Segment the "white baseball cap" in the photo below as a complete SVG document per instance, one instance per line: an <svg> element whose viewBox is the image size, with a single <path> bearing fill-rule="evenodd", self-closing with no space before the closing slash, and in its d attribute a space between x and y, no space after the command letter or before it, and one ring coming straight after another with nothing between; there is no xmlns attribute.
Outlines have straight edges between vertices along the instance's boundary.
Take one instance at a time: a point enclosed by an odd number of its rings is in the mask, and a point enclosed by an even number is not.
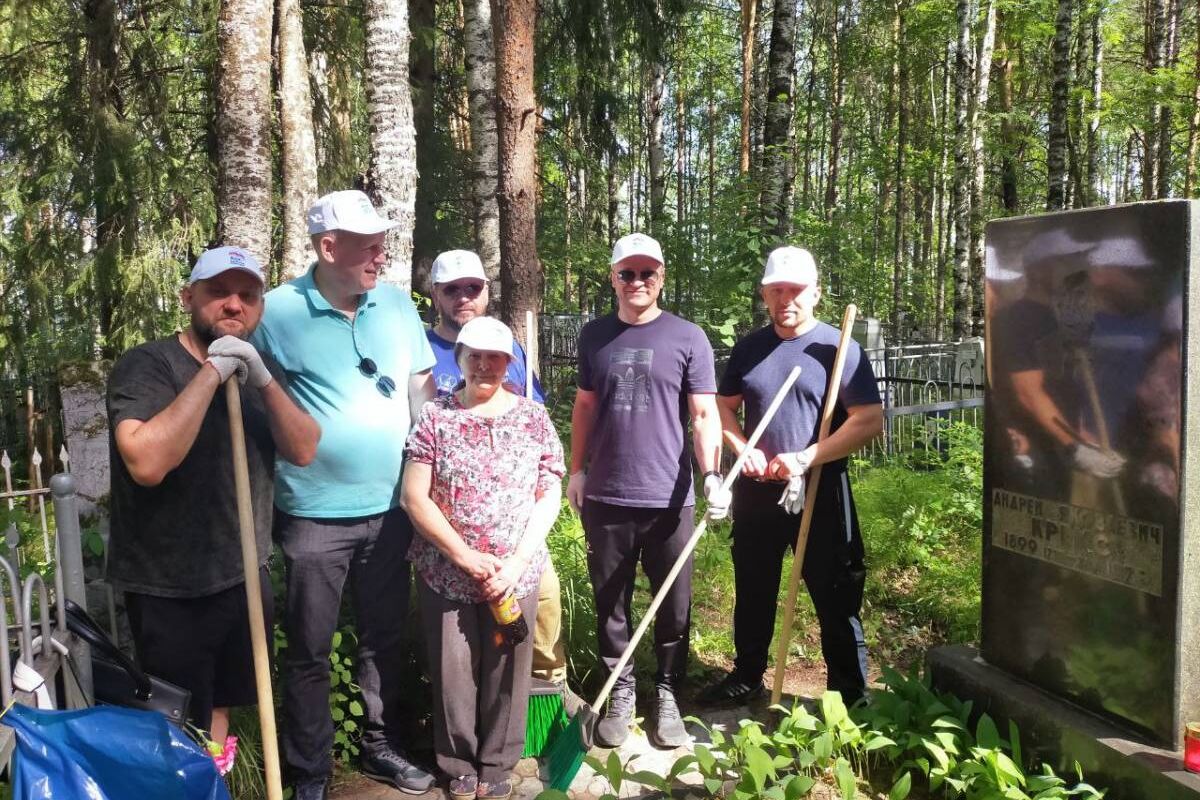
<svg viewBox="0 0 1200 800"><path fill-rule="evenodd" d="M307 216L308 231L310 235L339 230L360 234L377 234L396 226L398 222L380 216L365 193L357 190L343 190L327 194L317 200L309 209Z"/></svg>
<svg viewBox="0 0 1200 800"><path fill-rule="evenodd" d="M631 233L621 238L614 244L610 264L616 264L625 259L634 256L644 256L652 259L661 265L665 263L660 245L654 238L641 233Z"/></svg>
<svg viewBox="0 0 1200 800"><path fill-rule="evenodd" d="M193 267L188 280L189 286L199 281L212 278L228 270L235 269L248 273L255 277L260 283L266 285L261 265L245 248L226 246L208 250L201 254Z"/></svg>
<svg viewBox="0 0 1200 800"><path fill-rule="evenodd" d="M432 264L432 283L437 284L447 283L466 278L475 278L487 283L487 278L480 259L474 252L466 250L452 250L439 254Z"/></svg>
<svg viewBox="0 0 1200 800"><path fill-rule="evenodd" d="M462 326L456 340L456 346L463 346L478 350L504 353L511 361L514 357L513 352L513 335L509 327L495 317L479 316L470 320Z"/></svg>
<svg viewBox="0 0 1200 800"><path fill-rule="evenodd" d="M1088 264L1093 267L1139 269L1153 267L1156 263L1150 256L1142 240L1129 236L1122 236L1102 240L1087 255Z"/></svg>
<svg viewBox="0 0 1200 800"><path fill-rule="evenodd" d="M802 248L791 246L776 247L770 254L767 259L761 285L766 285L782 283L803 286L810 286L818 283L817 267L810 252Z"/></svg>

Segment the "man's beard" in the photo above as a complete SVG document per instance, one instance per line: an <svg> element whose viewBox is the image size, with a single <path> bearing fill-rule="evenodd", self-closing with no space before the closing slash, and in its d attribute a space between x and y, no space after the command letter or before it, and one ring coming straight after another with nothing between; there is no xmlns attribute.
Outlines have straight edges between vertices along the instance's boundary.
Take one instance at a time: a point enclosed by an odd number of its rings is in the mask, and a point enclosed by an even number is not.
<svg viewBox="0 0 1200 800"><path fill-rule="evenodd" d="M191 323L192 330L199 340L203 342L206 346L211 344L217 339L228 334L219 334L216 329L216 324L210 325L205 325L193 317ZM247 339L245 335L231 334L227 335L234 335L241 339Z"/></svg>

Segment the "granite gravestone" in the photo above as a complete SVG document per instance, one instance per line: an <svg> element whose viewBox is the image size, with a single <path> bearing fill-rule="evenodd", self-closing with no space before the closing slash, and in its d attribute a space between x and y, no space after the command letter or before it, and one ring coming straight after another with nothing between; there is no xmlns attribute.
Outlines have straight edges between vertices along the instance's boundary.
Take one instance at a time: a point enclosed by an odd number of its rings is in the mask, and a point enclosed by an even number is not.
<svg viewBox="0 0 1200 800"><path fill-rule="evenodd" d="M1200 445L1200 408L1187 409L1184 398L1200 398L1200 369L1188 369L1195 356L1191 320L1200 320L1200 286L1193 285L1200 220L1200 203L1167 201L995 221L987 229L987 398L985 444L982 657L989 663L1172 748L1180 747L1183 722L1200 718L1200 686L1198 681L1196 560L1200 551L1195 490L1186 485Z"/></svg>

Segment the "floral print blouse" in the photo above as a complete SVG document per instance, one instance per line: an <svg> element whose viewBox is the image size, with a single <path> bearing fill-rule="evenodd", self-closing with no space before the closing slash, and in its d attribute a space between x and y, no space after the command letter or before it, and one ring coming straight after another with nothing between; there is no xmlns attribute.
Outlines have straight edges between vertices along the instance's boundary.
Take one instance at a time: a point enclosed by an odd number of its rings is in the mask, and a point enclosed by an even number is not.
<svg viewBox="0 0 1200 800"><path fill-rule="evenodd" d="M470 548L504 558L513 553L524 534L538 494L552 488L565 473L562 446L544 406L520 396L511 409L496 417L485 417L469 412L452 393L425 404L407 441L407 458L432 467L431 498ZM446 558L436 546L418 533L413 539L407 556L429 587L449 600L467 603L484 602L478 582ZM548 554L544 545L535 553L513 592L519 598L537 590Z"/></svg>

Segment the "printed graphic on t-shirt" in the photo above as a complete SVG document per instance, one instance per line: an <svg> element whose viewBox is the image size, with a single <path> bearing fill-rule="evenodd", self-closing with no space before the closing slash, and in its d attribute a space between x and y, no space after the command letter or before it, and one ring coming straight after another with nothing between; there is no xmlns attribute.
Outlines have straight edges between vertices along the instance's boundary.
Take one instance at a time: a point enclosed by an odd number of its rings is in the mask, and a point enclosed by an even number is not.
<svg viewBox="0 0 1200 800"><path fill-rule="evenodd" d="M436 375L436 381L437 393L442 396L452 394L459 381L458 377L447 372L443 372Z"/></svg>
<svg viewBox="0 0 1200 800"><path fill-rule="evenodd" d="M649 391L650 370L653 356L653 349L627 348L614 348L611 353L609 374L611 380L617 381L611 406L614 411L633 411L643 413L648 411L650 406Z"/></svg>

